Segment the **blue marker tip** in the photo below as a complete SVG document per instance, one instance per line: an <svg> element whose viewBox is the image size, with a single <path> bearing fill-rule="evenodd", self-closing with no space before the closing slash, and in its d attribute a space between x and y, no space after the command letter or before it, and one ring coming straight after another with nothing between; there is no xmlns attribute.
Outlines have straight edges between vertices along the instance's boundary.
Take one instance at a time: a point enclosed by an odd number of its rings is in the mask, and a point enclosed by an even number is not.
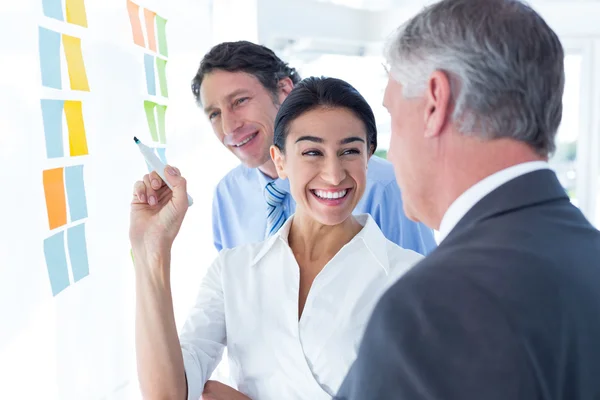
<svg viewBox="0 0 600 400"><path fill-rule="evenodd" d="M138 138L134 136L134 142L137 144L140 142Z"/></svg>

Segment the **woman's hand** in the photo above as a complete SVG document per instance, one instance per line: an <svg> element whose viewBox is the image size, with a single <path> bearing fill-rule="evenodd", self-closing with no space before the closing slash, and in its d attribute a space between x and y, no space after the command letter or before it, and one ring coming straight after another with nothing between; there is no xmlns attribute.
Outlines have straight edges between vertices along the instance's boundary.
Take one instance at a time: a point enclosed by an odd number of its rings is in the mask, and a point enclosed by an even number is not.
<svg viewBox="0 0 600 400"><path fill-rule="evenodd" d="M129 234L134 254L142 254L149 256L167 255L180 228L188 207L186 181L181 175L178 169L167 165L165 171L165 176L173 190L169 188L156 172L145 175L142 181L135 182L133 199L131 203L130 224Z"/></svg>
<svg viewBox="0 0 600 400"><path fill-rule="evenodd" d="M252 400L242 393L220 382L210 380L206 382L201 400Z"/></svg>

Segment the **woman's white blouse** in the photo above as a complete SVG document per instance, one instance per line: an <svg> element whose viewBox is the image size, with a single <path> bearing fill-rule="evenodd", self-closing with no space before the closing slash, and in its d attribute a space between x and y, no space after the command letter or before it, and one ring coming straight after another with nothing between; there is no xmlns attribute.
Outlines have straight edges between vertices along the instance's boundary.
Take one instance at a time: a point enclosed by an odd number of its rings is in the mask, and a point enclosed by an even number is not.
<svg viewBox="0 0 600 400"><path fill-rule="evenodd" d="M231 378L239 390L254 400L281 399L330 399L337 391L355 358L362 335L372 311L381 294L422 257L419 253L404 249L387 240L373 219L367 214L355 216L364 228L341 249L316 277L311 288L300 320L298 321L299 267L287 241L292 218L274 236L262 242L222 251L210 268L202 282L195 304L180 334L180 339L188 385L188 399L199 400L204 385L221 359L223 348L227 345Z"/></svg>

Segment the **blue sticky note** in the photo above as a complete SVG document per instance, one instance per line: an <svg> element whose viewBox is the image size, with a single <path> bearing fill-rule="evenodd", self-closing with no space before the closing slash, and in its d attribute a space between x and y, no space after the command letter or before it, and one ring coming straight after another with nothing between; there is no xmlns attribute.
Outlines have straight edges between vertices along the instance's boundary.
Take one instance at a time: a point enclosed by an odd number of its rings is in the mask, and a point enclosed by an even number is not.
<svg viewBox="0 0 600 400"><path fill-rule="evenodd" d="M69 286L69 278L64 239L64 231L57 233L50 237L44 240L44 251L47 268L53 296L55 296Z"/></svg>
<svg viewBox="0 0 600 400"><path fill-rule="evenodd" d="M74 222L87 217L87 209L85 189L83 174L83 165L77 165L73 166L65 167L65 182L67 197L70 213L70 221Z"/></svg>
<svg viewBox="0 0 600 400"><path fill-rule="evenodd" d="M48 158L59 158L64 156L62 122L63 107L64 103L63 100L47 99L41 99L42 116L46 143L46 153Z"/></svg>
<svg viewBox="0 0 600 400"><path fill-rule="evenodd" d="M167 164L166 157L166 148L156 148L156 152L159 158L165 165Z"/></svg>
<svg viewBox="0 0 600 400"><path fill-rule="evenodd" d="M59 20L64 21L63 11L62 0L42 0L43 12L45 16L51 18Z"/></svg>
<svg viewBox="0 0 600 400"><path fill-rule="evenodd" d="M149 54L144 54L144 58L145 70L147 90L149 95L156 95L156 81L155 76L154 57Z"/></svg>
<svg viewBox="0 0 600 400"><path fill-rule="evenodd" d="M89 269L85 230L85 224L81 224L69 228L67 232L67 241L70 260L74 282L76 282L89 275Z"/></svg>
<svg viewBox="0 0 600 400"><path fill-rule="evenodd" d="M39 51L41 72L42 84L43 86L57 89L61 89L61 62L60 57L61 35L60 33L39 26Z"/></svg>

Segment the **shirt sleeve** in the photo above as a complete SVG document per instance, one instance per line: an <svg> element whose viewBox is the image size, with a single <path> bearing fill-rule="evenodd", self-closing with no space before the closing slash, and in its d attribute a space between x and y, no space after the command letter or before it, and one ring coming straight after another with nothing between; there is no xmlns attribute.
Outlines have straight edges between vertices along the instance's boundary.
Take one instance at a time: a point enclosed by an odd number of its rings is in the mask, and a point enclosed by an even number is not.
<svg viewBox="0 0 600 400"><path fill-rule="evenodd" d="M444 276L428 276L410 273L394 285L381 299L375 309L366 329L356 362L352 366L335 400L379 399L478 400L521 400L539 398L534 377L525 357L526 351L500 306L489 294L463 278L452 276L450 271Z"/></svg>
<svg viewBox="0 0 600 400"><path fill-rule="evenodd" d="M217 252L221 251L223 247L222 242L221 225L220 204L220 197L218 191L218 186L213 195L212 210L212 222L213 238L213 242Z"/></svg>
<svg viewBox="0 0 600 400"><path fill-rule="evenodd" d="M404 212L401 194L399 187L395 182L390 182L384 189L379 203L380 209L377 222L386 238L404 248L412 250L422 255L426 255L437 247L432 229L428 228L423 224L412 221L406 216Z"/></svg>
<svg viewBox="0 0 600 400"><path fill-rule="evenodd" d="M226 324L224 306L224 298L221 278L222 258L218 257L209 269L200 286L199 294L179 336L183 357L188 389L188 400L196 400L200 398L205 384L221 359L226 341Z"/></svg>

